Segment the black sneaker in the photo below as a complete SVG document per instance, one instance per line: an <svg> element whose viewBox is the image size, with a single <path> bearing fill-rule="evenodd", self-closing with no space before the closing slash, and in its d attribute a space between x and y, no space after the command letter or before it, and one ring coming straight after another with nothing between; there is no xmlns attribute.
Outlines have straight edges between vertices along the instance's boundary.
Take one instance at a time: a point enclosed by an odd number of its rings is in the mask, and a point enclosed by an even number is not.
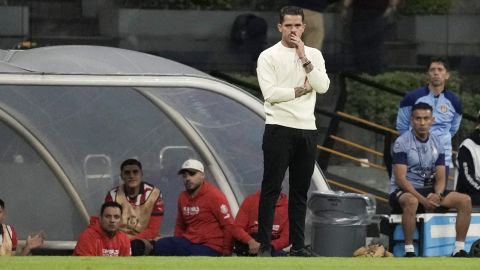
<svg viewBox="0 0 480 270"><path fill-rule="evenodd" d="M296 250L291 248L288 256L301 257L317 257L317 255L315 255L309 246Z"/></svg>
<svg viewBox="0 0 480 270"><path fill-rule="evenodd" d="M468 253L464 250L463 249L459 251L454 254L451 255L451 257L469 257Z"/></svg>
<svg viewBox="0 0 480 270"><path fill-rule="evenodd" d="M409 257L409 258L413 257L417 257L416 256L415 252L406 252L404 256L405 257Z"/></svg>

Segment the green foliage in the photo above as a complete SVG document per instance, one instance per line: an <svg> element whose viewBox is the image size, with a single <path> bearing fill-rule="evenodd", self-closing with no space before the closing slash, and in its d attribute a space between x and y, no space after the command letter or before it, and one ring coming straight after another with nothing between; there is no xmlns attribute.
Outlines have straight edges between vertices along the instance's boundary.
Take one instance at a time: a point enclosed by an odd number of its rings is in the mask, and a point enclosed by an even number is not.
<svg viewBox="0 0 480 270"><path fill-rule="evenodd" d="M452 0L406 0L404 5L401 9L401 12L407 14L417 14L421 15L430 14L448 14L449 11L452 4Z"/></svg>
<svg viewBox="0 0 480 270"><path fill-rule="evenodd" d="M347 102L345 108L346 112L376 123L395 129L396 117L399 104L402 97L382 91L352 80L347 80ZM418 88L427 83L425 73L396 71L382 74L375 76L363 75L363 77L388 87L407 93L407 92ZM480 93L476 93L462 88L462 79L457 72L450 72L450 78L448 81L448 88L453 90L461 99L464 113L475 116L480 108ZM464 118L456 138L462 139L468 135L475 127L475 123Z"/></svg>
<svg viewBox="0 0 480 270"><path fill-rule="evenodd" d="M389 93L380 90L352 80L347 81L347 93L348 97L345 111L349 113L390 128L395 128L396 116L399 104L402 97ZM371 80L380 84L397 90L406 93L419 87L426 84L426 80L425 73L397 71L393 72L389 72L374 76L367 75L363 75L364 78ZM459 76L456 72L451 72L450 80L448 82L448 88L456 90L461 88L461 80Z"/></svg>
<svg viewBox="0 0 480 270"><path fill-rule="evenodd" d="M463 108L463 112L472 116L476 117L478 112L480 109L480 93L474 93L470 91L463 91L459 94L462 101ZM461 140L468 136L474 129L477 124L473 121L468 121L464 118L462 121L461 127L456 137Z"/></svg>

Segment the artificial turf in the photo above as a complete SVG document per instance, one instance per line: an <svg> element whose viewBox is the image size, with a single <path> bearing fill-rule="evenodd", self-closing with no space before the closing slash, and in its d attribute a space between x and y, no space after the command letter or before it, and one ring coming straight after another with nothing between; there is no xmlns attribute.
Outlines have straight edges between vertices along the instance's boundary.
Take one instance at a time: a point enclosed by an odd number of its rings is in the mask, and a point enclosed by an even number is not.
<svg viewBox="0 0 480 270"><path fill-rule="evenodd" d="M92 270L96 269L119 270L139 270L150 269L160 270L173 269L200 270L204 269L209 270L223 269L228 270L279 270L330 269L347 269L357 270L366 269L370 270L375 269L427 269L437 270L441 269L456 270L473 269L478 270L480 266L480 258L458 258L440 257L418 258L328 258L324 257L310 258L294 258L290 257L280 258L226 257L215 258L209 257L142 257L120 258L104 257L31 256L27 257L0 257L0 269L21 270L43 269L48 270L65 269L78 270L85 269Z"/></svg>

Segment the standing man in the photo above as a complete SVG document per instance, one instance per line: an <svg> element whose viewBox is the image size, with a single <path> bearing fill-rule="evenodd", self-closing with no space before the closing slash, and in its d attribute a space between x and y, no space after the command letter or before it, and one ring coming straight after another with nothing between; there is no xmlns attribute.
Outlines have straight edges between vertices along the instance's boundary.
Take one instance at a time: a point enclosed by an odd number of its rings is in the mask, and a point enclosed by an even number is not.
<svg viewBox="0 0 480 270"><path fill-rule="evenodd" d="M85 231L83 231L78 240L73 254L75 256L130 256L130 241L128 235L119 230L121 222L122 212L122 206L116 202L105 202L101 208L100 218L96 217L91 217L90 224Z"/></svg>
<svg viewBox="0 0 480 270"><path fill-rule="evenodd" d="M123 210L120 230L124 232L130 237L132 246L132 256L148 255L151 251L153 247L150 241L157 239L159 235L160 226L163 218L164 205L161 192L157 187L143 181L143 174L142 165L137 159L127 159L120 165L121 173L121 177L124 182L124 184L108 192L105 199L105 202L115 201L122 205Z"/></svg>
<svg viewBox="0 0 480 270"><path fill-rule="evenodd" d="M317 132L315 122L314 110L316 99L316 93L325 93L328 89L330 82L325 69L325 63L321 52L317 49L305 46L301 39L303 33L305 29L303 9L297 7L287 6L280 9L278 30L281 34L281 41L261 53L258 60L257 72L259 84L264 98L264 105L266 117L266 122L263 140L264 168L259 207L259 224L258 241L261 245L259 256L269 256L271 252L271 237L275 206L280 193L284 176L287 168L289 169L289 235L292 246L290 256L308 256L312 253L305 248L304 239L307 194L315 164Z"/></svg>
<svg viewBox="0 0 480 270"><path fill-rule="evenodd" d="M480 110L477 116L477 125L473 133L468 138L464 140L460 146L457 159L458 165L458 177L456 187L456 191L470 195L473 205L480 206Z"/></svg>
<svg viewBox="0 0 480 270"><path fill-rule="evenodd" d="M430 60L427 72L428 84L425 86L408 93L401 101L397 116L396 128L402 134L410 130L410 122L412 106L420 102L429 104L433 109L433 115L434 121L430 132L439 138L445 151L445 158L446 174L447 180L449 175L449 168L452 164L452 138L459 129L462 116L462 108L460 100L452 91L446 88L446 83L450 76L449 72L448 63L442 58L435 57Z"/></svg>
<svg viewBox="0 0 480 270"><path fill-rule="evenodd" d="M228 202L224 194L212 184L205 180L204 167L199 160L190 159L184 162L178 174L182 176L184 183L185 191L181 192L178 199L178 210L175 229L173 237L167 237L159 239L155 242L154 253L158 256L214 256L229 255L231 252L231 234L233 230L233 219Z"/></svg>
<svg viewBox="0 0 480 270"><path fill-rule="evenodd" d="M383 72L385 64L384 57L384 44L388 28L388 24L396 10L400 0L343 0L342 8L340 13L343 21L347 23L349 15L351 12L350 26L351 46L353 54L356 72L364 72L373 75Z"/></svg>
<svg viewBox="0 0 480 270"><path fill-rule="evenodd" d="M393 175L391 179L391 184L389 201L393 212L402 212L402 222L405 244L405 257L415 257L413 242L413 236L416 224L416 212L432 211L440 207L453 208L457 210L456 225L456 242L452 253L452 257L464 257L468 255L464 249L464 244L470 222L472 209L470 197L467 195L446 190L445 155L443 144L434 134L429 132L434 120L432 112L432 107L428 104L419 102L412 106L411 118L412 130L404 133L395 141L393 152Z"/></svg>

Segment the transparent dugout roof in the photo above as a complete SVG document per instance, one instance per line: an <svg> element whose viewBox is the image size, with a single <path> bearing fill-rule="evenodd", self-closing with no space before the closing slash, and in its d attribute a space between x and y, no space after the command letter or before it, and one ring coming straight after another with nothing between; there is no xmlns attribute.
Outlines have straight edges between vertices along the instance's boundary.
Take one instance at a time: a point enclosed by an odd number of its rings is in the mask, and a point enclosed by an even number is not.
<svg viewBox="0 0 480 270"><path fill-rule="evenodd" d="M261 146L264 123L263 106L259 101L242 90L185 65L163 58L123 49L93 46L55 46L22 51L0 51L0 162L2 178L0 197L7 202L8 222L16 226L20 239L25 239L27 233L43 230L47 232L47 240L74 241L87 224L89 215L97 215L107 192L120 184L119 167L122 161L128 158L138 158L144 165L144 180L159 187L162 191L165 204L165 214L161 229L162 236L172 234L177 210L177 196L184 188L177 173L179 166L188 158L199 158L206 166L206 177L224 192L234 213L245 196L259 189L263 171L263 156ZM317 169L313 176L315 189L329 189L321 174Z"/></svg>
<svg viewBox="0 0 480 270"><path fill-rule="evenodd" d="M244 196L257 190L262 177L262 160L260 140L263 129L263 119L247 108L225 96L200 89L188 88L143 88L139 92L137 88L125 87L49 86L22 86L0 85L0 108L31 132L54 158L73 185L90 215L96 215L108 191L121 183L119 176L119 163L128 158L138 158L144 166L144 180L158 186L162 191L165 203L165 215L161 230L162 235L173 233L178 193L183 190L182 182L177 173L179 167L186 158L203 159L204 154L191 143L191 137L196 137L203 141L220 166L236 199L242 201ZM72 200L64 191L60 198L62 186L58 180L52 180L54 176L46 167L34 184L37 193L45 195L38 197L40 205L44 201L53 204L59 213L71 213ZM16 139L6 140L7 133L0 134L1 140L5 143L4 152L0 153L7 164L29 168L30 160L43 161L34 150L15 146L20 141L27 146L21 135L11 132L7 135ZM148 98L143 95L143 90L162 100L170 108L179 112L192 127L192 133L187 136L177 125L176 120L170 118ZM6 179L15 180L16 170L5 170ZM207 178L217 185L217 180L207 168ZM68 236L62 234L57 237L75 240L75 232ZM60 224L64 223L62 215L54 215ZM4 197L9 190L1 188L0 197ZM45 223L37 220L35 224L42 227ZM49 213L44 219L53 218ZM45 185L44 181L54 182ZM80 228L86 225L84 220ZM51 192L58 196L50 196ZM24 220L17 223L23 224Z"/></svg>

